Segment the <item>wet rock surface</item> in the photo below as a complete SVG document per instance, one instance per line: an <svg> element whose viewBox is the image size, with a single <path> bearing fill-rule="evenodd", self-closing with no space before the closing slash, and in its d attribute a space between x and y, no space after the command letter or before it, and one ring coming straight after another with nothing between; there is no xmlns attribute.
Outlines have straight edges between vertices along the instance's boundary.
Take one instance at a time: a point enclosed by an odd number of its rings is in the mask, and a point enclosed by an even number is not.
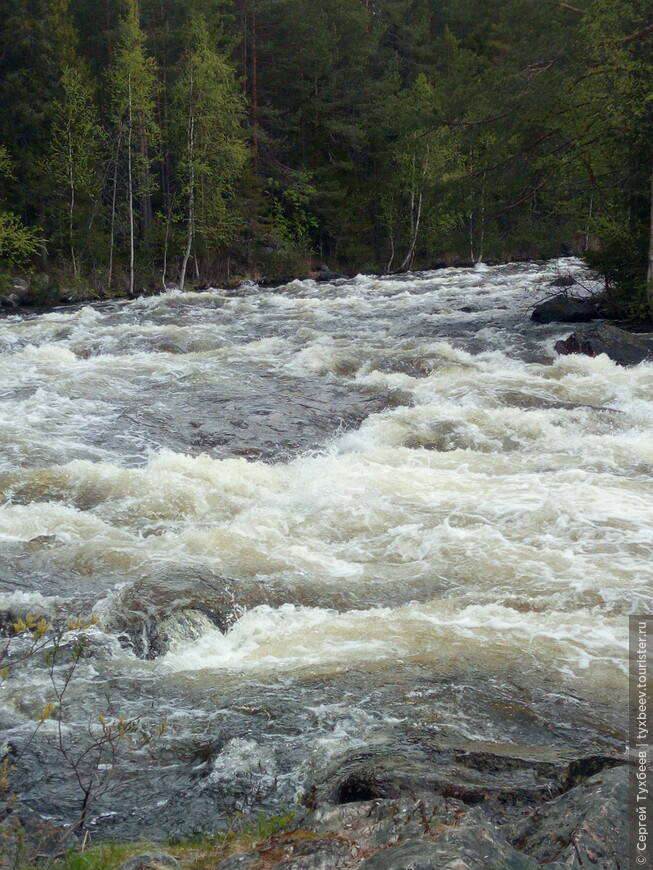
<svg viewBox="0 0 653 870"><path fill-rule="evenodd" d="M516 747L492 750L488 747L469 749L428 745L426 740L409 754L404 752L389 756L373 751L361 753L343 761L336 777L317 787L316 793L331 802L341 804L376 799L397 799L403 795L426 791L448 800L453 799L468 807L482 805L494 820L503 821L520 812L523 805L534 807L547 801L599 771L621 764L621 758L609 756L590 756L567 762L535 747L522 747L518 755Z"/></svg>
<svg viewBox="0 0 653 870"><path fill-rule="evenodd" d="M600 324L595 326L580 328L563 341L558 341L555 345L556 352L561 355L576 354L582 354L592 357L605 354L619 364L624 366L635 365L646 360L653 359L653 339L632 333L609 324Z"/></svg>
<svg viewBox="0 0 653 870"><path fill-rule="evenodd" d="M296 827L257 845L256 849L232 856L218 864L218 870L361 870L484 870L490 867L524 870L545 866L551 868L595 866L601 870L616 870L627 865L626 820L628 767L620 766L614 769L605 770L536 809L526 803L520 806L521 819L512 823L498 824L484 806L469 807L461 800L421 792L396 798L354 802L336 807L322 806L306 816Z"/></svg>
<svg viewBox="0 0 653 870"><path fill-rule="evenodd" d="M606 770L591 777L587 781L538 809L529 819L517 827L512 839L514 845L540 863L550 868L566 867L578 868L590 865L603 870L628 866L626 833L628 829L628 778L630 771L626 765L610 770Z"/></svg>

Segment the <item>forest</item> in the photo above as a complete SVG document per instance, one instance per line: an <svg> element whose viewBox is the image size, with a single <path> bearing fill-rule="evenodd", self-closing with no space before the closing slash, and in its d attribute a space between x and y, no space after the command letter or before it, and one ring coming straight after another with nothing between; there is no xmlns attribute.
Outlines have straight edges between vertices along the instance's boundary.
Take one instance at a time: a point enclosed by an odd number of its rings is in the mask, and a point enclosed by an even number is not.
<svg viewBox="0 0 653 870"><path fill-rule="evenodd" d="M139 0L5 0L0 51L0 261L4 284L17 274L39 274L44 298L62 287L70 300L248 279L272 282L309 274L321 265L343 272L397 272L446 264L580 255L601 272L629 315L644 315L653 303L651 212L653 116L653 3L647 0L477 0Z"/></svg>

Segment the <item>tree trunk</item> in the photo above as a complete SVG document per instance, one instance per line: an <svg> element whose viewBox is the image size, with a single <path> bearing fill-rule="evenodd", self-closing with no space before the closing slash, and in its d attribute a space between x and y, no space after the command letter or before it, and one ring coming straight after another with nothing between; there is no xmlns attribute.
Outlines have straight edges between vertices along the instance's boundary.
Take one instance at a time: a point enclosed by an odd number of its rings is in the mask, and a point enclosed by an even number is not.
<svg viewBox="0 0 653 870"><path fill-rule="evenodd" d="M117 191L118 163L122 134L119 134L116 149L113 177L112 204L111 208L110 229L110 243L107 286L108 290L111 287L113 274L113 268L115 241L115 223L116 209Z"/></svg>
<svg viewBox="0 0 653 870"><path fill-rule="evenodd" d="M153 224L153 214L151 196L149 189L149 159L146 127L143 119L139 116L138 125L139 169L141 191L140 192L141 237L144 237Z"/></svg>
<svg viewBox="0 0 653 870"><path fill-rule="evenodd" d="M68 127L68 161L70 190L69 213L69 240L73 274L76 280L78 274L74 243L74 221L75 199L74 159L73 154L73 146L70 125Z"/></svg>
<svg viewBox="0 0 653 870"><path fill-rule="evenodd" d="M133 199L133 166L132 143L133 125L132 102L131 76L128 77L128 102L129 106L128 133L127 151L128 155L128 203L130 234L130 295L134 296L134 272L135 250L134 206Z"/></svg>
<svg viewBox="0 0 653 870"><path fill-rule="evenodd" d="M648 305L653 319L653 170L651 173L651 216L649 228L648 261L648 270L646 274L646 295L648 299Z"/></svg>
<svg viewBox="0 0 653 870"><path fill-rule="evenodd" d="M192 249L194 239L195 219L195 168L194 161L195 157L194 152L195 140L194 131L195 121L192 104L193 100L193 79L191 74L191 87L190 104L188 124L188 150L190 174L189 181L188 213L187 232L187 242L180 273L179 284L180 290L184 291L185 278L188 264Z"/></svg>
<svg viewBox="0 0 653 870"><path fill-rule="evenodd" d="M258 164L258 79L257 56L257 27L256 0L253 0L251 18L251 25L252 27L251 36L251 114L252 136L253 156L255 168Z"/></svg>

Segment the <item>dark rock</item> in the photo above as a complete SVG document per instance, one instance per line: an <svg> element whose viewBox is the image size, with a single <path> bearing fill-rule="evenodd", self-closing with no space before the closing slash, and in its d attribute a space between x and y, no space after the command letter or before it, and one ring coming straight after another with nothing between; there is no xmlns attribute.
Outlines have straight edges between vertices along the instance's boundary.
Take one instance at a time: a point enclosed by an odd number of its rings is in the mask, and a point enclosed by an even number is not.
<svg viewBox="0 0 653 870"><path fill-rule="evenodd" d="M614 769L603 771L570 791L539 808L529 819L521 824L511 839L514 846L548 867L578 868L590 866L603 870L628 867L628 789L629 767L621 766Z"/></svg>
<svg viewBox="0 0 653 870"><path fill-rule="evenodd" d="M484 805L501 813L513 807L538 805L563 791L568 766L560 761L553 761L524 746L522 757L487 751L424 746L418 751L416 747L411 754L379 754L374 751L339 760L337 767L324 783L317 785L318 799L343 804L353 801L401 797L426 792L459 801L466 806Z"/></svg>
<svg viewBox="0 0 653 870"><path fill-rule="evenodd" d="M7 296L0 295L0 307L5 308L14 308L20 305L21 301L19 297L14 293Z"/></svg>
<svg viewBox="0 0 653 870"><path fill-rule="evenodd" d="M322 282L330 282L339 279L343 279L348 277L346 274L340 273L335 272L321 266L317 273L315 280Z"/></svg>
<svg viewBox="0 0 653 870"><path fill-rule="evenodd" d="M581 784L588 779L600 772L624 765L627 761L622 758L616 758L612 756L596 755L591 755L574 760L570 763L563 781L565 789L570 789Z"/></svg>
<svg viewBox="0 0 653 870"><path fill-rule="evenodd" d="M604 353L620 365L635 365L647 359L653 359L653 339L631 333L609 324L597 324L597 325L580 329L573 333L565 340L558 341L555 345L556 352L561 355L582 354L594 357Z"/></svg>
<svg viewBox="0 0 653 870"><path fill-rule="evenodd" d="M176 870L180 866L177 860L172 856L167 853L158 851L154 852L142 853L128 860L120 865L116 870Z"/></svg>
<svg viewBox="0 0 653 870"><path fill-rule="evenodd" d="M561 276L550 282L550 286L555 287L566 287L573 286L577 284L576 280L571 276Z"/></svg>
<svg viewBox="0 0 653 870"><path fill-rule="evenodd" d="M336 801L339 805L356 802L399 797L400 791L399 786L389 778L375 773L373 769L369 770L362 769L352 773L341 782L336 792Z"/></svg>
<svg viewBox="0 0 653 870"><path fill-rule="evenodd" d="M546 300L535 307L531 315L531 320L538 323L565 322L587 322L600 316L596 303L591 299L581 299L561 293L550 299Z"/></svg>

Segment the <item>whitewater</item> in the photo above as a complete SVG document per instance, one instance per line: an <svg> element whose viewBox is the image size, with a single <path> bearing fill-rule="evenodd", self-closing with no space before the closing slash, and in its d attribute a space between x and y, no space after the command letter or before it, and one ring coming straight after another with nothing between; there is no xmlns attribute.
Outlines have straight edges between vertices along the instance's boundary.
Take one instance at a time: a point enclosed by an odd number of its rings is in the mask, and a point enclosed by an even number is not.
<svg viewBox="0 0 653 870"><path fill-rule="evenodd" d="M93 824L104 833L159 836L211 829L235 811L271 811L329 783L352 757L426 752L428 747L480 747L562 761L590 753L623 754L626 742L628 615L651 612L653 567L653 363L623 369L606 357L556 356L552 346L571 329L530 323L529 312L559 275L575 276L583 293L594 287L579 260L553 261L290 284L183 293L4 316L0 321L0 611L11 619L31 613L54 619L93 614L87 647L65 696L65 732L83 748L83 735L99 715L133 719L144 736L166 721L154 748L135 740L103 775L103 789L93 804ZM2 745L24 748L15 784L19 796L56 821L75 820L80 800L74 777L58 756L54 723L38 726L40 712L52 693L51 674L40 657L17 662L0 688Z"/></svg>

